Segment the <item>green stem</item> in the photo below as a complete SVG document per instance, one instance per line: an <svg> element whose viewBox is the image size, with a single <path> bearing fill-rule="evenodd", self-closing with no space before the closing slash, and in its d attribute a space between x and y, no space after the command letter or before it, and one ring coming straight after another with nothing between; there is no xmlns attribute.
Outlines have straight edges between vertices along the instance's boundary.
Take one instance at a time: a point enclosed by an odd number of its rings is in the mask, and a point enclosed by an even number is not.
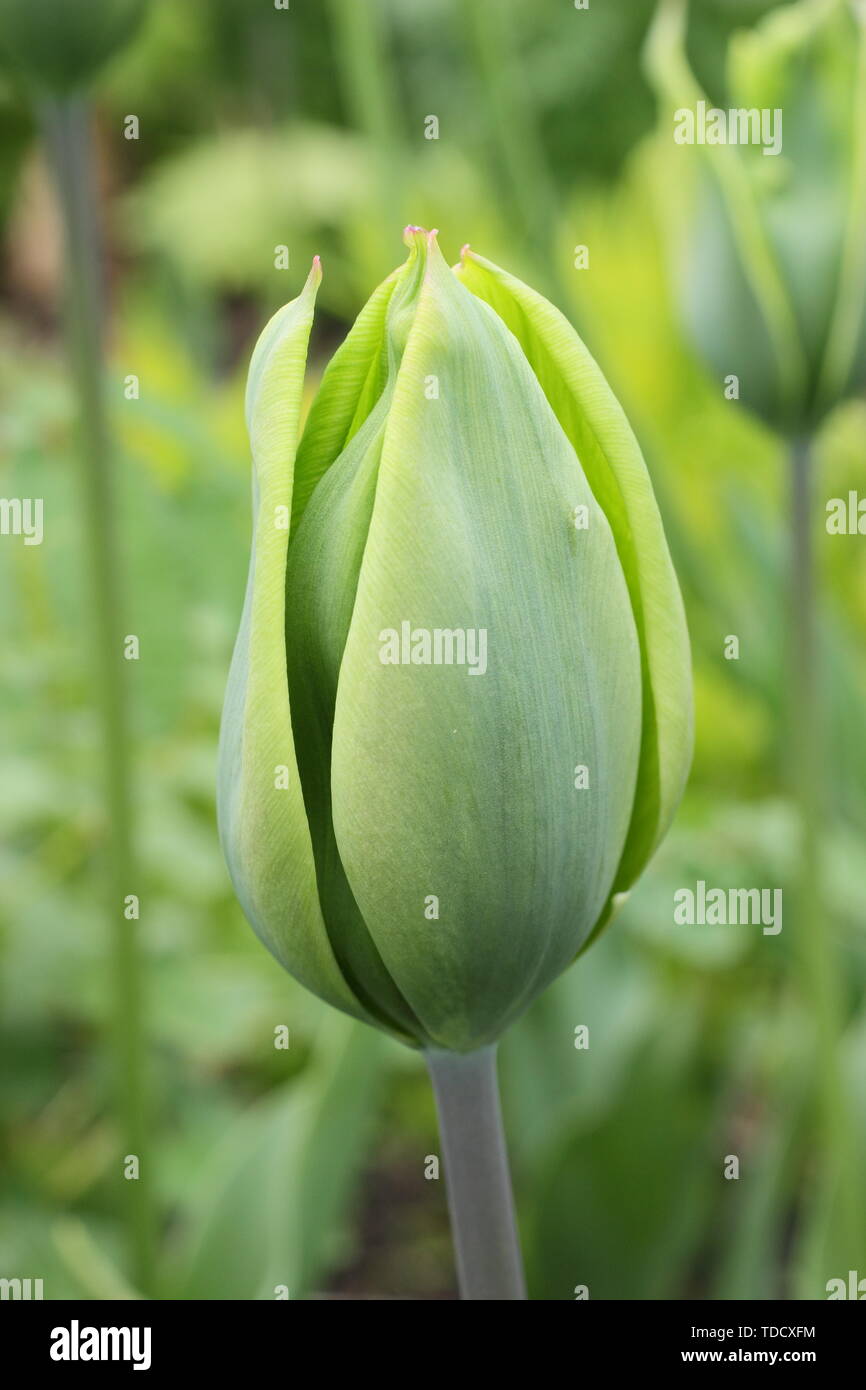
<svg viewBox="0 0 866 1390"><path fill-rule="evenodd" d="M573 299L559 272L555 231L559 216L559 203L537 119L537 109L530 97L526 74L521 59L521 38L516 29L521 17L508 4L497 6L495 17L485 0L467 0L463 12L467 28L468 41L490 138L503 173L510 201L520 223L524 238L534 254L536 279L561 306Z"/></svg>
<svg viewBox="0 0 866 1390"><path fill-rule="evenodd" d="M82 98L43 99L41 110L42 126L52 165L65 232L67 281L66 320L70 371L78 398L86 549L90 570L90 601L100 717L107 820L107 888L114 990L116 1086L125 1154L138 1156L139 1178L121 1180L126 1191L132 1264L137 1288L150 1291L153 1250L149 1174L145 1155L147 1128L144 1093L145 1056L142 1024L141 973L135 922L124 918L124 898L136 890L132 843L132 812L126 700L123 676L123 631L113 492L112 464L105 407L102 338L102 266L88 105Z"/></svg>
<svg viewBox="0 0 866 1390"><path fill-rule="evenodd" d="M834 938L828 921L823 888L822 843L824 744L818 672L815 564L812 536L812 441L801 437L791 445L791 587L789 695L790 705L790 754L799 825L795 883L796 948L804 996L810 1002L815 1024L818 1101L825 1165L830 1185L839 1191L841 1228L851 1238L862 1230L862 1202L839 1053L842 1030L843 1002Z"/></svg>
<svg viewBox="0 0 866 1390"><path fill-rule="evenodd" d="M398 235L403 218L400 171L402 159L402 113L389 57L386 20L380 0L360 4L355 0L328 0L342 90L353 123L366 137L378 184L377 206L381 245L388 247Z"/></svg>
<svg viewBox="0 0 866 1390"><path fill-rule="evenodd" d="M468 1300L523 1300L526 1296L499 1099L495 1045L466 1055L432 1049L425 1054L434 1089L444 1152L447 1189L456 1254L461 1298Z"/></svg>

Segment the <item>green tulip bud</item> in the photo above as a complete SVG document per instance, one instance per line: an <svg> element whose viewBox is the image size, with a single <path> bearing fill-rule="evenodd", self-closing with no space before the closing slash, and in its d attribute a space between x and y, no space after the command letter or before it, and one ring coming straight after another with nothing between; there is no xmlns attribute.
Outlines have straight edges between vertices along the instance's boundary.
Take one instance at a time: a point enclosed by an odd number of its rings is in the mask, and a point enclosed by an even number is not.
<svg viewBox="0 0 866 1390"><path fill-rule="evenodd" d="M854 0L800 0L770 13L756 28L734 35L727 56L728 105L715 109L695 81L685 55L687 0L662 0L647 45L648 69L661 101L660 145L667 177L662 179L673 283L684 324L699 353L719 378L738 377L740 399L772 426L791 436L811 431L829 409L866 385L866 17ZM694 142L677 143L687 131L675 126L695 114Z"/></svg>
<svg viewBox="0 0 866 1390"><path fill-rule="evenodd" d="M433 234L408 228L409 259L373 295L327 368L298 445L304 364L320 270L316 261L303 292L268 323L252 356L246 404L254 464L254 533L247 595L229 681L221 736L219 802L221 838L236 892L255 931L287 969L325 1001L422 1046L471 1051L495 1039L596 934L642 869L670 823L687 774L691 745L690 659L682 605L650 482L636 440L596 364L562 315L531 289L466 249L456 272L446 267Z"/></svg>
<svg viewBox="0 0 866 1390"><path fill-rule="evenodd" d="M144 14L148 0L0 0L0 51L36 87L56 93L64 93L88 84L103 64L131 39Z"/></svg>

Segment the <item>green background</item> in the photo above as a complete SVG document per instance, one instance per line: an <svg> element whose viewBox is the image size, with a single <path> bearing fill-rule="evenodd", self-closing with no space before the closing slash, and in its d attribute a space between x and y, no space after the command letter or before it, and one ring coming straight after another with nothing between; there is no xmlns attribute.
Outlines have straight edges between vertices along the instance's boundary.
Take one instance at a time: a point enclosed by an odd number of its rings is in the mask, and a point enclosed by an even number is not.
<svg viewBox="0 0 866 1390"><path fill-rule="evenodd" d="M127 632L139 635L142 658L126 672L133 714L136 826L152 1108L151 1159L159 1213L158 1288L165 1297L271 1298L277 1284L295 1296L454 1297L444 1182L425 1180L425 1157L439 1152L429 1081L416 1056L327 1010L286 976L252 936L232 895L216 840L213 791L217 726L249 554L249 466L241 403L248 355L266 316L298 292L314 252L324 264L308 391L373 285L403 258L402 224L436 225L449 260L464 242L523 277L570 313L623 403L647 455L687 606L695 663L697 745L693 774L675 827L610 932L517 1023L500 1048L504 1105L532 1297L567 1300L584 1284L593 1298L817 1298L852 1266L866 1276L866 1231L841 1216L835 1151L822 1126L813 1003L791 906L779 937L752 927L674 927L673 891L688 885L786 887L797 869L785 668L787 477L784 445L731 401L688 351L670 306L650 152L655 105L641 72L641 49L650 3L483 0L295 0L282 12L262 0L156 1L137 39L105 71L92 97L109 289L108 394L115 445ZM0 495L45 498L45 544L0 537L0 988L0 1276L44 1278L46 1298L134 1296L125 1250L109 1028L112 1006L102 879L105 834L72 393L60 339L61 243L57 214L25 87L11 66L0 75ZM830 416L816 444L815 536L820 577L821 667L826 720L823 913L805 928L825 933L838 984L836 1069L845 1090L844 1135L866 1169L866 733L866 549L862 538L826 535L823 502L866 485L866 408L861 398ZM690 56L708 92L722 100L725 37L771 6L709 0L693 5ZM140 400L124 399L124 378L140 377ZM740 637L740 660L724 660L727 635ZM290 269L274 269L276 245L289 246ZM728 1154L740 1156L739 1180L723 1177ZM589 1025L590 1049L574 1049L577 1025ZM127 115L139 116L140 139L123 138ZM590 247L589 269L573 268L578 244ZM290 1028L289 1050L273 1047L278 1024ZM424 139L429 115L439 117L439 140Z"/></svg>

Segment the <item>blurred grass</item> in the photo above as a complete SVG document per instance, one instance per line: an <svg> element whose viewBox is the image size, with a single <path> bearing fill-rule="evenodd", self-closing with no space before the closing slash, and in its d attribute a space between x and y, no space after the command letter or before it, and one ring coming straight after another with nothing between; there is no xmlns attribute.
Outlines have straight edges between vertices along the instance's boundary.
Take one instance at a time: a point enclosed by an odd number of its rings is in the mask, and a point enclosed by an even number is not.
<svg viewBox="0 0 866 1390"><path fill-rule="evenodd" d="M155 1092L163 1291L190 1297L269 1297L284 1282L292 1295L444 1296L454 1290L443 1184L424 1180L425 1156L438 1152L430 1091L417 1059L332 1015L279 971L244 924L219 857L213 811L214 740L247 563L249 471L241 408L245 360L262 318L296 290L313 251L324 254L323 316L314 339L314 375L373 283L402 257L397 225L385 236L373 125L359 118L332 25L295 6L293 44L252 6L221 0L208 27L202 7L160 5L144 39L110 72L101 104L113 298L109 393L119 446L120 514L132 630L141 638L134 705L143 909ZM532 280L550 272L632 419L654 475L687 605L696 668L697 744L694 774L674 831L610 932L516 1026L501 1047L505 1103L533 1296L568 1299L584 1283L593 1297L822 1297L826 1280L863 1265L866 1232L841 1229L805 1095L812 1021L792 968L790 934L765 939L754 927L673 928L673 891L687 884L784 886L793 870L783 731L784 464L778 444L706 379L681 342L667 303L652 196L651 110L637 72L637 49L649 7L637 6L622 28L599 6L578 49L564 26L591 22L546 3L521 16L520 64L553 186L548 255L511 221L516 187L502 169L465 38L452 5L385 4L386 52L403 112L394 186L400 217L439 224L452 259L464 240ZM37 178L23 107L11 86L0 99L7 286L0 316L0 493L45 498L46 544L0 543L0 787L0 977L2 981L0 1272L45 1277L47 1297L127 1295L115 1177L117 1134L102 1040L110 1008L95 866L103 827L83 625L83 576L71 398L59 355L49 213L38 200L23 207L17 169ZM866 1066L866 735L866 556L855 538L828 538L817 520L828 715L828 906L845 982L844 1068L854 1081ZM818 443L819 498L866 492L863 402L833 416ZM696 7L695 40L710 88L718 34L761 7L703 4ZM136 147L117 139L118 112L140 110L147 137ZM291 271L273 270L274 243L291 245ZM423 141L427 111L441 115L441 141ZM140 375L141 400L123 399L127 373ZM851 1118L866 1157L866 1105ZM590 246L590 269L573 269L575 244ZM724 660L726 634L740 636L740 661ZM723 1178L724 1158L740 1155L740 1181ZM574 1049L574 1028L589 1025L590 1050ZM277 1025L291 1029L288 1051L273 1048Z"/></svg>

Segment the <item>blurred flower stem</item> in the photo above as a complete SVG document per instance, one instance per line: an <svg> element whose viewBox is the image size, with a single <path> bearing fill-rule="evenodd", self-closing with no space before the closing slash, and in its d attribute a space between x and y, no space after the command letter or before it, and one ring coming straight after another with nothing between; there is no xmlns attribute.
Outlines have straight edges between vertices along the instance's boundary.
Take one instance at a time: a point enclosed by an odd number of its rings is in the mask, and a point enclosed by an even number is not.
<svg viewBox="0 0 866 1390"><path fill-rule="evenodd" d="M401 112L388 57L385 24L380 0L367 0L367 4L358 4L356 0L328 0L344 97L354 126L367 137L374 155L379 186L379 245L388 246L393 227L407 220L401 205L399 170L402 147L402 129Z"/></svg>
<svg viewBox="0 0 866 1390"><path fill-rule="evenodd" d="M450 1215L456 1253L461 1297L466 1300L516 1301L526 1299L526 1295L500 1105L496 1066L496 1045L465 1054L430 1049L425 1054L434 1089L443 1148Z"/></svg>
<svg viewBox="0 0 866 1390"><path fill-rule="evenodd" d="M821 825L824 812L824 748L821 694L819 690L815 560L812 536L813 442L807 435L794 439L790 446L791 525L790 658L790 753L799 826L795 877L798 963L803 975L804 997L812 1003L816 1040L816 1075L819 1107L830 1186L840 1193L840 1230L856 1240L862 1230L862 1204L854 1143L845 1095L839 1052L842 1029L843 1005L838 959L824 905Z"/></svg>
<svg viewBox="0 0 866 1390"><path fill-rule="evenodd" d="M570 300L556 263L555 232L560 220L560 211L543 141L537 125L537 105L531 98L519 63L520 45L510 4L497 5L495 15L487 0L467 0L464 12L470 49L486 113L489 133L507 180L511 202L525 237L534 254L537 280L561 307Z"/></svg>
<svg viewBox="0 0 866 1390"><path fill-rule="evenodd" d="M144 1096L144 1056L140 963L135 922L124 918L124 898L137 890L133 859L129 744L123 668L123 628L110 441L105 406L102 337L102 264L88 102L81 97L42 98L40 113L64 225L66 256L66 324L70 371L78 402L86 553L90 569L93 650L100 716L107 823L107 905L111 936L117 1105L125 1154L138 1157L138 1180L121 1181L125 1189L133 1277L137 1288L150 1293L153 1254L151 1206L146 1155L147 1120Z"/></svg>
<svg viewBox="0 0 866 1390"><path fill-rule="evenodd" d="M812 532L814 441L827 413L862 390L866 277L866 91L866 31L860 11L840 0L805 0L775 8L754 26L731 37L724 67L730 110L785 109L785 154L775 177L748 150L681 137L676 123L709 99L693 73L688 51L690 6L686 0L660 0L646 43L647 70L660 101L659 169L672 284L685 331L710 371L721 381L736 363L742 403L784 440L790 475L789 587L786 632L784 778L796 818L794 864L788 878L794 918L793 967L814 1040L809 1088L825 1198L834 1202L836 1258L860 1259L863 1213L862 1180L856 1166L857 1138L843 1070L845 980L826 889L827 744ZM817 284L827 287L820 312L812 292ZM806 211L815 210L817 221L806 229Z"/></svg>

